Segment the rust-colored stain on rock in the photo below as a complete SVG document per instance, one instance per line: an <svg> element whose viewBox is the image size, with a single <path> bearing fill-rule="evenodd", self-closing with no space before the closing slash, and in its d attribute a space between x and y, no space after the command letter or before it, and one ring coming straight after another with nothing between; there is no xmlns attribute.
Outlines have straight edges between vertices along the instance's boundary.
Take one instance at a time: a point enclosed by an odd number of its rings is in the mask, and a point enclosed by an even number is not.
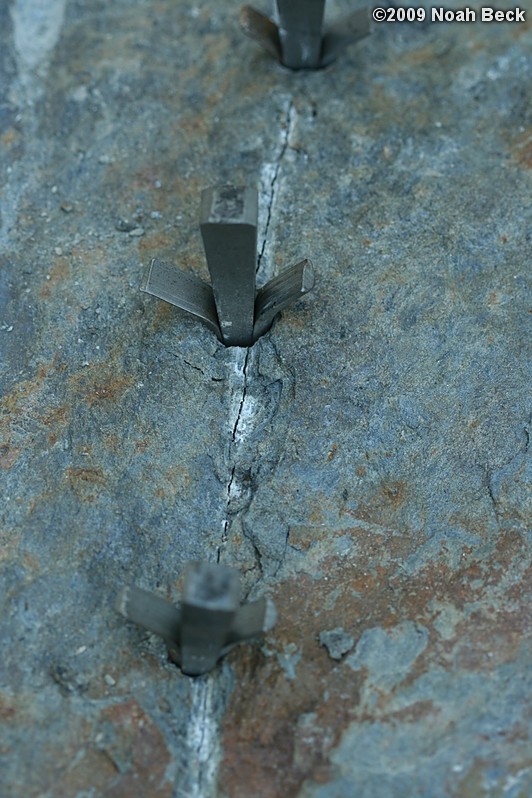
<svg viewBox="0 0 532 798"><path fill-rule="evenodd" d="M102 794L108 798L144 798L153 795L162 798L171 797L173 788L166 778L166 770L170 762L170 755L161 731L135 700L130 700L124 703L106 708L100 713L101 735L98 744L100 748L113 763L118 774L112 781L103 787Z"/></svg>
<svg viewBox="0 0 532 798"><path fill-rule="evenodd" d="M360 502L356 507L356 511L344 510L343 512L353 517L370 523L374 523L383 526L390 526L393 528L397 523L396 513L399 507L404 503L408 493L408 485L404 482L398 480L384 482L375 493L371 500L364 503ZM358 467L357 472L358 476L363 476L365 472L363 467Z"/></svg>
<svg viewBox="0 0 532 798"><path fill-rule="evenodd" d="M106 477L102 469L90 467L70 467L66 469L65 474L68 486L72 491L80 500L91 502L95 501L106 485Z"/></svg>
<svg viewBox="0 0 532 798"><path fill-rule="evenodd" d="M5 394L0 403L0 408L4 411L7 416L27 411L29 406L32 406L37 400L35 395L41 390L47 376L55 364L46 364L48 365L41 364L36 370L34 377L16 383L9 392Z"/></svg>
<svg viewBox="0 0 532 798"><path fill-rule="evenodd" d="M170 761L170 755L162 733L135 700L131 699L123 703L111 705L101 710L91 734L84 724L77 722L71 751L63 753L60 759L70 759L68 767L62 767L52 788L53 795L59 798L70 798L83 792L89 784L100 798L145 798L150 795L156 798L171 798L172 788L166 777L166 771Z"/></svg>
<svg viewBox="0 0 532 798"><path fill-rule="evenodd" d="M358 643L364 631L377 628L392 629L406 620L428 629L428 643L401 682L407 685L435 667L483 672L516 658L527 625L524 598L514 601L512 609L500 609L507 596L504 577L524 553L523 537L510 532L503 534L489 561L475 559L475 552L464 548L462 565L454 570L443 558L408 577L396 566L404 560L411 543L405 535L392 539L356 528L341 530L343 536L351 535L357 544L357 557L341 560L329 556L321 562L320 578L301 573L275 587L275 600L280 619L274 635L261 650L233 657L238 689L233 694L223 726L224 757L220 778L229 798L246 798L251 794L265 798L286 798L297 795L305 778L318 782L329 779L328 755L350 723L391 719L397 715L388 706L391 693L382 691L371 712L359 707L360 690L371 675L365 667L355 671L343 661L333 661L319 644L319 632L342 625ZM439 712L438 706L425 699L406 708L398 719L405 724ZM454 608L460 620L448 629L441 628L444 609ZM466 608L482 601L483 610L467 614ZM368 568L366 563L386 563Z"/></svg>
<svg viewBox="0 0 532 798"><path fill-rule="evenodd" d="M110 376L99 381L90 389L87 398L89 406L105 400L116 401L133 383L133 378L127 375L122 375L118 376Z"/></svg>
<svg viewBox="0 0 532 798"><path fill-rule="evenodd" d="M18 447L13 447L10 443L4 442L6 443L0 443L0 469L10 469L17 459L20 451Z"/></svg>
<svg viewBox="0 0 532 798"><path fill-rule="evenodd" d="M510 148L513 157L518 164L528 169L532 168L532 129L528 128L517 135L512 136Z"/></svg>

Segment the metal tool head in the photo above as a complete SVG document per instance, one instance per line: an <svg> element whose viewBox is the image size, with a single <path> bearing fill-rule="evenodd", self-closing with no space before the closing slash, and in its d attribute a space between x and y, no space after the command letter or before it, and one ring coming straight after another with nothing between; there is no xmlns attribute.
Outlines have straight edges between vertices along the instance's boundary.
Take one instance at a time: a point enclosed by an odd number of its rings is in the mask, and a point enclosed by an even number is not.
<svg viewBox="0 0 532 798"><path fill-rule="evenodd" d="M365 8L353 13L336 23L324 34L322 33L325 0L276 0L278 24L249 6L245 6L241 9L240 18L241 28L245 34L256 41L283 65L294 70L305 69L318 69L331 64L345 48L371 32L369 9Z"/></svg>
<svg viewBox="0 0 532 798"><path fill-rule="evenodd" d="M278 27L282 53L282 61L285 66L294 69L316 69L321 65L322 29L325 0L276 0L279 22Z"/></svg>
<svg viewBox="0 0 532 798"><path fill-rule="evenodd" d="M215 666L223 648L236 611L239 605L239 578L237 572L229 568L209 563L189 563L185 582L182 606L181 657L181 668L187 675L197 675L211 670Z"/></svg>
<svg viewBox="0 0 532 798"><path fill-rule="evenodd" d="M313 271L309 260L302 261L273 279L256 294L258 193L254 188L223 186L207 189L202 193L200 223L212 287L193 275L184 274L170 265L154 259L151 263L145 283L141 289L195 315L203 320L226 346L250 346L270 328L275 315L313 288L314 282Z"/></svg>
<svg viewBox="0 0 532 798"><path fill-rule="evenodd" d="M121 591L117 604L118 611L128 619L165 639L171 659L179 665L184 673L191 676L203 674L214 668L218 660L238 644L259 636L272 629L276 621L275 607L269 598L265 598L239 605L239 574L233 569L207 562L192 562L187 564L181 608L176 608L164 599L133 586Z"/></svg>
<svg viewBox="0 0 532 798"><path fill-rule="evenodd" d="M249 346L253 336L253 320L255 292L257 249L258 193L254 188L224 186L207 189L202 194L200 218L200 227L209 269L222 339L227 346Z"/></svg>

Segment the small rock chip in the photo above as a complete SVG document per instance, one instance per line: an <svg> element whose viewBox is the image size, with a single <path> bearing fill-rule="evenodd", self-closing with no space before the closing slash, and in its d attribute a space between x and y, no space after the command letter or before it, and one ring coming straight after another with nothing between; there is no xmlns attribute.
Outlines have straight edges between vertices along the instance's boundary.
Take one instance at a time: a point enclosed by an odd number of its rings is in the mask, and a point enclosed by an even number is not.
<svg viewBox="0 0 532 798"><path fill-rule="evenodd" d="M116 683L115 679L109 674L104 674L104 679L105 683L109 686L114 686Z"/></svg>
<svg viewBox="0 0 532 798"><path fill-rule="evenodd" d="M144 228L140 227L136 227L128 232L131 237L139 237L144 236L145 232Z"/></svg>
<svg viewBox="0 0 532 798"><path fill-rule="evenodd" d="M343 627L338 627L328 631L320 632L319 637L320 645L325 646L330 657L336 660L340 660L353 646L355 641L353 637L344 631Z"/></svg>
<svg viewBox="0 0 532 798"><path fill-rule="evenodd" d="M73 210L73 205L67 202L63 202L60 204L60 208L63 212L67 213L71 213Z"/></svg>
<svg viewBox="0 0 532 798"><path fill-rule="evenodd" d="M83 692L86 690L86 686L77 672L71 668L57 663L50 668L50 674L53 680L59 687L61 691L65 695L76 692Z"/></svg>
<svg viewBox="0 0 532 798"><path fill-rule="evenodd" d="M127 218L119 217L115 222L115 229L120 232L124 232L129 233L137 227L137 223L134 221L129 221Z"/></svg>

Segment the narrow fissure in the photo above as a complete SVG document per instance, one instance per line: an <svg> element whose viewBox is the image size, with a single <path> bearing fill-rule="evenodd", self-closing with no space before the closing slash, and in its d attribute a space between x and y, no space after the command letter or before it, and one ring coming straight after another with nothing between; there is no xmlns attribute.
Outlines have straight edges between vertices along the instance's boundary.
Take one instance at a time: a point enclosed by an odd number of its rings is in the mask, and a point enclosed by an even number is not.
<svg viewBox="0 0 532 798"><path fill-rule="evenodd" d="M176 784L175 798L214 798L216 791L216 780L220 754L217 713L213 707L214 675L210 674L200 680L194 680L191 685L191 709L187 737L187 747L190 753L188 762L189 778Z"/></svg>
<svg viewBox="0 0 532 798"><path fill-rule="evenodd" d="M288 148L293 121L294 103L291 98L285 116L285 131L278 156L276 160L274 172L269 185L269 195L266 220L257 260L257 272L259 271L266 247L271 222L276 190L276 186L284 157ZM231 508L233 492L237 478L236 473L236 465L233 463L227 487L225 513L220 543L217 548L216 557L216 562L220 563L223 550L228 541L231 524ZM232 432L231 442L233 447L238 444L237 437L248 388L247 372L251 351L248 347L246 353L242 372L243 380L242 391L239 408Z"/></svg>
<svg viewBox="0 0 532 798"><path fill-rule="evenodd" d="M494 510L495 516L498 521L498 512L497 501L494 494L493 490L492 481L492 475L490 470L486 465L485 470L485 482L488 494L490 500Z"/></svg>
<svg viewBox="0 0 532 798"><path fill-rule="evenodd" d="M294 109L294 101L290 100L285 119L285 134L282 143L281 148L270 184L270 193L267 212L267 216L264 231L262 242L258 255L257 266L257 272L259 271L264 254L268 237L268 233L271 221L272 212L275 195L275 187L277 182L283 159L288 148L292 124L292 117Z"/></svg>
<svg viewBox="0 0 532 798"><path fill-rule="evenodd" d="M233 464L227 486L226 494L225 515L220 543L217 548L216 562L220 563L222 552L228 540L231 523L231 513L232 493L235 485L236 475L236 464ZM234 448L237 442L237 436L248 388L247 381L247 371L251 349L247 348L242 371L243 380L241 397L237 414L231 435L231 444Z"/></svg>
<svg viewBox="0 0 532 798"><path fill-rule="evenodd" d="M193 694L193 711L191 747L193 751L192 781L193 795L210 798L215 787L220 755L218 722L214 720L212 708L212 691L215 685L209 681L209 686L199 687ZM240 446L247 434L246 430L249 422L249 413L245 412L249 386L249 369L253 356L253 348L248 348L245 353L242 369L238 370L238 355L234 364L239 375L239 385L234 386L234 399L238 406L231 431L229 461L229 474L225 494L225 507L221 537L216 550L216 562L220 563L231 532L231 527L237 511L233 512L235 497L239 495L239 484L240 480L238 464ZM257 259L257 273L261 265L266 248L272 217L277 185L283 160L288 148L294 117L294 103L290 99L285 118L285 131L269 187L266 219ZM259 571L262 575L261 553L254 542L250 540ZM208 748L211 761L204 761ZM199 727L204 725L206 729L199 735Z"/></svg>

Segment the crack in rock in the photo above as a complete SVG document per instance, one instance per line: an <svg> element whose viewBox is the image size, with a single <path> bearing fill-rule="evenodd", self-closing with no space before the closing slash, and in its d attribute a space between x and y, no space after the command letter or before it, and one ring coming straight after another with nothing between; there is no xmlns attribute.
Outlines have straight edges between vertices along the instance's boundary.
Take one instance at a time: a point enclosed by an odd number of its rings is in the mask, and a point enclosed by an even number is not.
<svg viewBox="0 0 532 798"><path fill-rule="evenodd" d="M278 183L282 165L297 123L297 114L294 102L290 97L285 115L284 123L282 127L280 139L279 152L275 160L269 163L264 163L262 169L260 195L263 200L259 206L265 210L260 211L262 234L261 232L257 264L257 274L261 268L266 249L273 210L279 187ZM273 276L273 270L266 267L265 272L262 276L265 281ZM274 259L270 260L274 263Z"/></svg>
<svg viewBox="0 0 532 798"><path fill-rule="evenodd" d="M227 364L229 372L226 382L229 388L228 442L225 453L225 467L228 477L225 483L225 501L221 535L216 553L216 561L220 562L232 535L233 528L242 530L244 539L248 541L260 580L263 574L261 550L243 526L242 519L250 507L261 473L273 473L280 457L278 450L283 437L282 430L276 429L276 435L272 436L272 422L278 411L283 389L284 369L279 369L280 358L274 348L263 342L251 348L232 348L228 352ZM190 752L187 778L176 786L176 797L210 798L216 795L216 782L220 757L219 718L213 708L217 698L215 678L211 676L191 686L192 707L187 739L187 748ZM290 98L287 109L278 154L273 164L268 164L262 174L267 176L266 201L262 204L265 209L259 248L257 271L261 266L265 253L278 190L281 168L293 131L296 119L294 103ZM273 360L275 376L262 373L260 367L261 355L265 350ZM202 371L199 367L185 361L186 365Z"/></svg>
<svg viewBox="0 0 532 798"><path fill-rule="evenodd" d="M232 372L227 381L230 387L230 435L225 454L225 467L229 475L225 487L225 504L221 538L217 550L217 562L221 560L223 552L229 542L232 528L235 523L235 534L241 531L244 538L248 538L260 573L261 567L261 556L252 539L246 533L244 521L259 485L274 473L281 456L283 431L279 426L278 412L283 392L286 375L278 367L278 358L275 349L263 343L249 350L240 350L232 362ZM267 351L268 373L262 373L261 358ZM272 433L275 420L275 434Z"/></svg>
<svg viewBox="0 0 532 798"><path fill-rule="evenodd" d="M216 781L220 752L218 725L213 713L213 701L214 679L209 676L202 680L194 680L191 684L191 710L186 742L190 755L188 760L189 782L186 786L186 794L192 798L210 798L216 795ZM179 786L175 798L182 798L185 794Z"/></svg>
<svg viewBox="0 0 532 798"><path fill-rule="evenodd" d="M222 665L220 669L202 677L190 679L190 709L185 744L187 752L185 771L175 785L174 798L215 798L218 794L217 787L218 771L221 758L220 733L220 725L228 698L232 690L232 684L230 670Z"/></svg>

